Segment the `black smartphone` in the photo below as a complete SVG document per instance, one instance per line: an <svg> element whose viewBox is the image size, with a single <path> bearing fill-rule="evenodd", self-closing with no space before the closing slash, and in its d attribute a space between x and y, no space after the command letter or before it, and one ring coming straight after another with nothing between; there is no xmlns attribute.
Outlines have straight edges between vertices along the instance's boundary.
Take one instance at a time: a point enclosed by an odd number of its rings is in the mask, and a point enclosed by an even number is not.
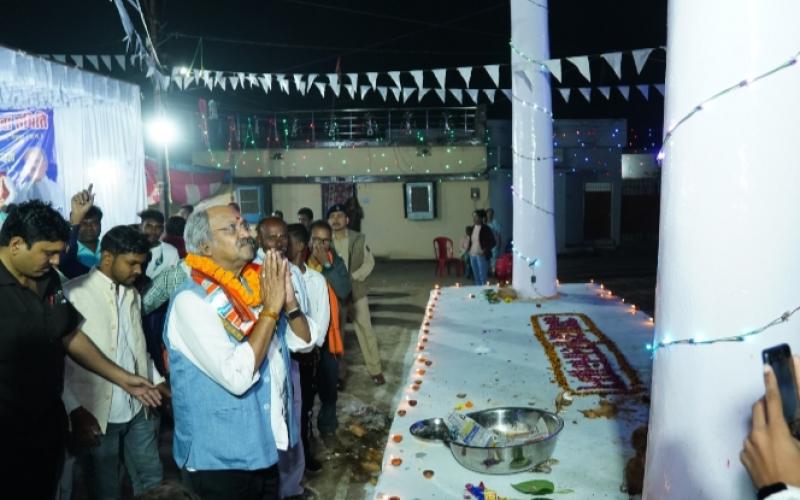
<svg viewBox="0 0 800 500"><path fill-rule="evenodd" d="M792 434L796 438L800 437L800 402L798 402L798 394L791 351L789 345L784 343L772 347L762 351L762 357L764 364L769 364L775 373L781 397L784 416Z"/></svg>

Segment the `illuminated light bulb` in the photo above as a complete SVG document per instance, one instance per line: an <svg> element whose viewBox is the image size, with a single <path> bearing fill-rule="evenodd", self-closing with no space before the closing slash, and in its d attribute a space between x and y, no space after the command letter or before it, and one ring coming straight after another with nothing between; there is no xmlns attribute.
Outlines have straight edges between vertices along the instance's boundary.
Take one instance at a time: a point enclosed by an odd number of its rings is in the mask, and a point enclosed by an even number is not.
<svg viewBox="0 0 800 500"><path fill-rule="evenodd" d="M594 281L593 279L592 279L590 279L590 283L592 283L593 285Z"/></svg>
<svg viewBox="0 0 800 500"><path fill-rule="evenodd" d="M600 283L602 284L599 285L600 289L604 289L604 284Z"/></svg>

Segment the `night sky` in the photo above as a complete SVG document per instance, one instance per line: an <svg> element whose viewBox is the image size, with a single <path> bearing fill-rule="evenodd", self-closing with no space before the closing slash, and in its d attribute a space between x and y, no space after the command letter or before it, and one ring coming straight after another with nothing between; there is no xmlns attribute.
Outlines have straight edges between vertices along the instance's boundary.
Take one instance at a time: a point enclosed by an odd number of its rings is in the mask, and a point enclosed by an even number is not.
<svg viewBox="0 0 800 500"><path fill-rule="evenodd" d="M158 39L160 60L168 66L202 64L197 37L202 35L202 63L206 69L250 72L323 73L333 72L340 57L343 73L354 72L424 69L509 62L510 9L508 0L394 1L289 0L243 1L157 0L157 14L161 22ZM0 26L0 44L40 54L121 54L123 32L115 6L109 0L4 0ZM550 11L551 58L666 45L666 0L551 0ZM224 110L248 113L293 109L325 109L384 105L374 92L364 102L330 98L286 96L275 90L267 96L259 89L223 93L219 89L212 94L205 89L169 93L169 106L190 111L200 97L217 99ZM632 91L630 103L613 93L610 102L595 95L590 105L577 96L567 105L554 93L553 99L556 118L626 117L633 128L652 128L660 134L664 100L652 89L649 103ZM622 82L602 60L592 61L593 85L662 83L664 79L664 51L655 51L642 74L636 76L631 58L624 56ZM145 113L151 104L149 85L137 72L114 71L113 76L143 85ZM489 110L490 118L509 118L511 105L501 96ZM588 86L585 80L567 64L561 86ZM473 87L488 86L489 81L482 72L474 72ZM420 105L436 106L439 101L431 92ZM508 71L501 71L501 89L510 87ZM413 86L413 78L403 73L403 86ZM382 74L377 84L387 85L392 81ZM432 75L426 75L426 85L433 86Z"/></svg>

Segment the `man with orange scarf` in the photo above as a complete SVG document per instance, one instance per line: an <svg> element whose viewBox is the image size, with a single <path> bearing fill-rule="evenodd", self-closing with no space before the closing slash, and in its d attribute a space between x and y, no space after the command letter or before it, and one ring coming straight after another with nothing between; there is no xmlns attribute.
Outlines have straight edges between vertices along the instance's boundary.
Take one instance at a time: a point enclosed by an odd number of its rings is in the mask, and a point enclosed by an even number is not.
<svg viewBox="0 0 800 500"><path fill-rule="evenodd" d="M187 221L185 232L188 254L185 260L191 274L171 300L164 337L169 356L175 426L173 453L184 483L205 500L278 498L278 450L296 446L299 436L291 405L293 388L289 375L289 350L311 347L311 335L308 323L296 300L287 262L275 252L268 251L262 267L250 263L255 254L255 242L250 236L247 224L235 210L225 205L194 211Z"/></svg>
<svg viewBox="0 0 800 500"><path fill-rule="evenodd" d="M345 301L351 292L352 286L349 272L342 258L338 256L332 246L332 228L326 221L318 220L310 226L310 244L307 262L308 267L320 272L327 281L331 320L326 340L321 350L316 380L321 405L317 421L318 430L325 441L334 436L337 426L336 407L338 394L337 387L339 372L339 364L344 352L342 339L345 325Z"/></svg>

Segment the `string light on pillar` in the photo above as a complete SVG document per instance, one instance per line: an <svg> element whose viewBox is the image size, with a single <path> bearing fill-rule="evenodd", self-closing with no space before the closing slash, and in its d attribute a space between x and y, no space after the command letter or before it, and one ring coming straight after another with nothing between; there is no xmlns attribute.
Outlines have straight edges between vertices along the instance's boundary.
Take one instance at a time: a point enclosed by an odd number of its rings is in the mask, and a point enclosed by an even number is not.
<svg viewBox="0 0 800 500"><path fill-rule="evenodd" d="M676 340L671 340L668 336L662 340L645 346L647 350L652 352L653 354L660 349L678 345L694 345L694 346L733 342L743 342L750 338L761 334L773 327L786 322L797 312L800 311L800 305L791 310L785 312L780 316L760 327L740 334L710 339L703 339L699 337L694 337Z"/></svg>
<svg viewBox="0 0 800 500"><path fill-rule="evenodd" d="M700 112L708 109L711 103L733 92L746 88L759 81L775 74L785 69L796 65L800 59L800 52L798 52L788 60L781 64L765 72L753 77L746 78L722 90L700 102L685 115L677 121L671 124L668 128L662 143L662 147L657 156L657 161L663 161L666 155L665 151L668 144L672 139L676 130Z"/></svg>

